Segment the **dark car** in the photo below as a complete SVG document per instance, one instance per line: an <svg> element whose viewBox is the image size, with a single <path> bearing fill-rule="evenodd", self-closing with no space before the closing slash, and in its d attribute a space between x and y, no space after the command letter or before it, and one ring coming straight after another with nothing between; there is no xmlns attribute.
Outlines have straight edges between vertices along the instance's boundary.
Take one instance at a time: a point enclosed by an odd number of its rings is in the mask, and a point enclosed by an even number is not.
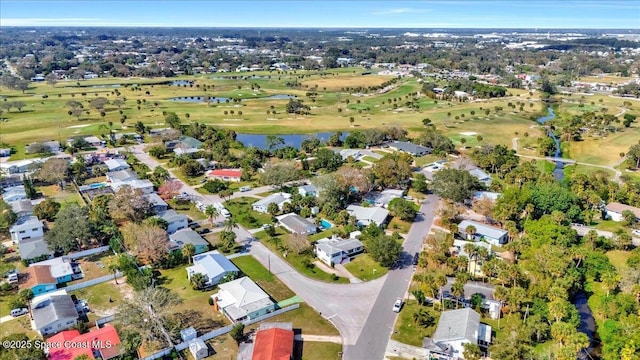
<svg viewBox="0 0 640 360"><path fill-rule="evenodd" d="M415 253L413 259L413 265L418 265L419 257L419 253Z"/></svg>
<svg viewBox="0 0 640 360"><path fill-rule="evenodd" d="M210 232L210 229L206 228L203 228L197 232L202 235L202 234L206 234Z"/></svg>

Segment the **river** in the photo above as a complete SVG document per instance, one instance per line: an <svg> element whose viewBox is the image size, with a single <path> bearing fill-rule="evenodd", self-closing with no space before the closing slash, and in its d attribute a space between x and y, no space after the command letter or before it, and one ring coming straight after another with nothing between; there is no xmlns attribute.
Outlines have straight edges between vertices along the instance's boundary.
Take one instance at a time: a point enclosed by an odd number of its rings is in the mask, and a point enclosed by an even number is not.
<svg viewBox="0 0 640 360"><path fill-rule="evenodd" d="M549 128L547 135L552 138L555 144L555 148L554 157L558 158L562 156L560 141L551 128ZM558 181L562 181L564 177L564 162L555 161L555 168L553 172L554 176ZM544 125L547 122L555 118L556 115L551 107L549 107L547 115L537 119L537 122Z"/></svg>
<svg viewBox="0 0 640 360"><path fill-rule="evenodd" d="M291 134L273 135L284 139L284 146L291 146L297 149L300 149L302 141L309 138L318 138L321 142L325 142L335 133L331 132L318 132L320 133L302 134ZM261 149L268 149L267 142L267 135L261 134L248 134L238 133L236 139L244 145L255 147ZM344 140L349 133L347 132L342 132L341 140Z"/></svg>

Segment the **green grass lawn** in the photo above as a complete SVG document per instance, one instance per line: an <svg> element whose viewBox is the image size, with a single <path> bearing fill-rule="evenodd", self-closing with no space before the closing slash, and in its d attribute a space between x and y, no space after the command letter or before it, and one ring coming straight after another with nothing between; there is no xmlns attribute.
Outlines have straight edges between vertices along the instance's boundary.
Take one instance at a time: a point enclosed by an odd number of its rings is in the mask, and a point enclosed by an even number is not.
<svg viewBox="0 0 640 360"><path fill-rule="evenodd" d="M257 212L252 209L252 204L256 202L258 199L247 197L242 197L234 199L225 202L225 206L239 224L250 229L258 228L265 224L271 223L272 217L270 215Z"/></svg>
<svg viewBox="0 0 640 360"><path fill-rule="evenodd" d="M118 306L122 303L122 294L118 287L121 286L126 286L124 277L117 280L120 285L116 285L113 281L106 282L74 291L69 294L76 294L78 299L86 300L91 309L97 312L101 312L108 311ZM113 302L108 302L110 297Z"/></svg>
<svg viewBox="0 0 640 360"><path fill-rule="evenodd" d="M369 254L365 253L357 256L352 261L345 265L345 267L351 274L364 281L367 281L375 279L384 275L388 272L389 269L380 265L379 263L373 260Z"/></svg>
<svg viewBox="0 0 640 360"><path fill-rule="evenodd" d="M627 268L627 260L631 255L631 251L615 250L611 250L606 253L607 256L612 265L614 265L616 269L619 273L623 270Z"/></svg>
<svg viewBox="0 0 640 360"><path fill-rule="evenodd" d="M408 233L411 227L412 223L410 222L404 221L396 217L394 217L389 223L386 229L396 232L405 234Z"/></svg>
<svg viewBox="0 0 640 360"><path fill-rule="evenodd" d="M299 308L273 317L268 320L270 322L292 322L294 329L301 329L302 334L319 335L339 335L338 330L327 320L318 314L312 307L305 303L301 303ZM251 326L257 327L258 323Z"/></svg>
<svg viewBox="0 0 640 360"><path fill-rule="evenodd" d="M254 234L261 242L263 244L269 248L276 254L286 261L300 273L308 277L321 281L339 283L349 283L348 279L340 277L336 280L334 280L333 275L325 272L315 266L305 266L306 261L311 262L315 260L311 254L297 254L292 252L288 252L285 258L282 247L286 242L286 238L291 235L285 232L286 231L278 227L276 229L277 234L275 237L275 241L272 239L263 231Z"/></svg>
<svg viewBox="0 0 640 360"><path fill-rule="evenodd" d="M416 166L421 167L435 162L441 160L443 160L443 157L431 154L427 155L418 157L414 157L414 159Z"/></svg>
<svg viewBox="0 0 640 360"><path fill-rule="evenodd" d="M337 360L342 359L340 354L342 351L342 345L334 343L322 342L296 342L294 349L294 360ZM302 348L302 354L299 353L299 348Z"/></svg>
<svg viewBox="0 0 640 360"><path fill-rule="evenodd" d="M248 276L264 290L277 302L293 297L296 294L287 287L271 273L260 263L256 259L251 256L240 256L231 260L244 274Z"/></svg>
<svg viewBox="0 0 640 360"><path fill-rule="evenodd" d="M374 163L378 161L379 160L371 156L365 156L361 159L372 163Z"/></svg>
<svg viewBox="0 0 640 360"><path fill-rule="evenodd" d="M196 208L194 203L190 201L183 201L172 199L168 201L169 206L177 212L186 215L195 221L200 220L204 220L208 217L201 211Z"/></svg>
<svg viewBox="0 0 640 360"><path fill-rule="evenodd" d="M622 222L617 222L610 220L602 220L597 223L595 227L599 230L609 231L611 232L615 232L619 230L626 230L626 228L620 223Z"/></svg>
<svg viewBox="0 0 640 360"><path fill-rule="evenodd" d="M407 300L399 314L395 324L394 331L392 335L392 339L403 343L415 346L422 346L423 338L427 336L432 336L435 331L440 314L440 312L436 311L431 307L420 306L415 300ZM424 328L421 327L416 324L413 318L413 314L419 311L420 309L424 309L430 313L434 318L434 325ZM388 311L392 311L391 308L393 304L389 304L389 308Z"/></svg>

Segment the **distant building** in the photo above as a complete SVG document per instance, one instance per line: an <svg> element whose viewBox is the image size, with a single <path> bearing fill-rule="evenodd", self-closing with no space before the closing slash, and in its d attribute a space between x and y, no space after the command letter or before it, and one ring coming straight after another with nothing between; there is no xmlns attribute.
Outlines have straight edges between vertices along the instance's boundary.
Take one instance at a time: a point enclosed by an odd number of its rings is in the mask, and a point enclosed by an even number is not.
<svg viewBox="0 0 640 360"><path fill-rule="evenodd" d="M217 285L219 286L219 292L213 295L214 302L214 306L227 316L232 322L254 319L258 317L274 311L277 306L264 291L248 277L243 277L233 281Z"/></svg>
<svg viewBox="0 0 640 360"><path fill-rule="evenodd" d="M364 250L364 246L362 242L355 238L345 239L339 238L334 235L334 237L321 239L316 242L315 247L315 253L318 258L326 264L330 266L337 264L345 264L351 261L356 255L361 254Z"/></svg>
<svg viewBox="0 0 640 360"><path fill-rule="evenodd" d="M206 278L206 286L211 287L216 285L224 278L230 274L236 275L241 271L225 256L217 251L213 250L208 252L193 256L193 265L186 268L188 278L190 279L194 274L199 273L203 274Z"/></svg>
<svg viewBox="0 0 640 360"><path fill-rule="evenodd" d="M146 179L136 179L132 180L124 181L122 182L112 183L111 186L115 192L119 191L123 186L128 186L134 189L140 190L142 194L146 194L146 195L154 193L154 185L150 180Z"/></svg>
<svg viewBox="0 0 640 360"><path fill-rule="evenodd" d="M432 152L432 148L426 147L408 142L397 141L395 142L387 143L388 147L394 150L405 152L413 156L422 156L430 154Z"/></svg>
<svg viewBox="0 0 640 360"><path fill-rule="evenodd" d="M21 240L18 244L21 259L27 260L44 257L51 258L55 253L49 249L47 243L45 242L43 237L33 237Z"/></svg>
<svg viewBox="0 0 640 360"><path fill-rule="evenodd" d="M319 192L315 185L311 184L300 186L298 188L298 193L303 196L312 196L317 197L319 196Z"/></svg>
<svg viewBox="0 0 640 360"><path fill-rule="evenodd" d="M281 211L283 206L283 205L291 201L291 194L285 193L279 192L281 193L275 193L268 196L252 204L253 210L259 212L264 213L268 213L268 206L272 203L276 204Z"/></svg>
<svg viewBox="0 0 640 360"><path fill-rule="evenodd" d="M44 226L42 222L35 216L27 216L19 219L14 225L10 227L9 231L10 231L12 241L16 242L20 242L25 239L36 237L42 237L44 234Z"/></svg>
<svg viewBox="0 0 640 360"><path fill-rule="evenodd" d="M103 162L108 167L108 171L111 172L116 171L125 170L130 168L130 165L123 159L110 159Z"/></svg>
<svg viewBox="0 0 640 360"><path fill-rule="evenodd" d="M470 308L461 309L446 311L442 312L435 332L432 338L425 338L423 342L423 347L430 351L430 358L445 359L459 359L463 358L464 344L470 343L479 345L482 351L486 353L488 347L491 343L491 326L480 323L480 316L477 312Z"/></svg>
<svg viewBox="0 0 640 360"><path fill-rule="evenodd" d="M293 213L289 213L278 217L279 224L290 232L294 234L299 234L308 235L315 234L317 230L317 226L313 223L297 214Z"/></svg>
<svg viewBox="0 0 640 360"><path fill-rule="evenodd" d="M478 241L485 241L496 246L500 246L508 241L508 232L502 229L477 222L468 220L463 220L458 226L458 231L460 235L469 240ZM467 230L470 226L476 229L474 233L467 233Z"/></svg>
<svg viewBox="0 0 640 360"><path fill-rule="evenodd" d="M364 200L372 205L380 207L387 207L390 202L394 199L403 197L403 190L391 189L386 189L382 191L372 191L364 195Z"/></svg>
<svg viewBox="0 0 640 360"><path fill-rule="evenodd" d="M133 171L129 169L120 170L112 171L106 173L106 177L107 181L113 184L135 180L139 179L138 178L137 174Z"/></svg>
<svg viewBox="0 0 640 360"><path fill-rule="evenodd" d="M21 290L26 289L30 289L34 295L38 295L54 291L57 289L58 282L51 274L49 267L45 266L38 266L34 267L28 267L21 276L26 280L19 286Z"/></svg>
<svg viewBox="0 0 640 360"><path fill-rule="evenodd" d="M57 141L47 141L43 142L38 142L27 145L26 149L26 153L33 153L36 149L36 147L43 146L48 152L53 153L57 153L61 151L61 146L59 142Z"/></svg>
<svg viewBox="0 0 640 360"><path fill-rule="evenodd" d="M167 231L168 234L172 234L181 229L184 229L188 227L188 217L182 214L178 214L175 210L170 209L161 214L157 216L164 220L168 223Z"/></svg>
<svg viewBox="0 0 640 360"><path fill-rule="evenodd" d="M206 176L213 179L217 179L222 181L239 182L241 181L242 173L242 169L217 169L211 170L206 172Z"/></svg>
<svg viewBox="0 0 640 360"><path fill-rule="evenodd" d="M640 208L627 205L615 202L610 202L612 203L607 204L606 209L607 217L614 221L619 222L623 220L623 212L628 211L632 212L635 215L636 219L640 219Z"/></svg>
<svg viewBox="0 0 640 360"><path fill-rule="evenodd" d="M208 250L210 244L204 239L195 231L189 228L185 228L177 231L169 236L169 250L179 250L183 248L186 244L192 244L195 249L195 255L202 253Z"/></svg>
<svg viewBox="0 0 640 360"><path fill-rule="evenodd" d="M490 185L492 181L492 177L481 169L471 169L473 170L469 170L469 174L478 179L479 182L487 186L489 186Z"/></svg>
<svg viewBox="0 0 640 360"><path fill-rule="evenodd" d="M29 172L32 165L36 163L42 162L42 159L30 159L26 160L21 160L17 161L7 162L0 163L0 172L6 175L17 174L23 174Z"/></svg>
<svg viewBox="0 0 640 360"><path fill-rule="evenodd" d="M20 186L15 186L4 189L2 193L2 199L7 203L17 202L16 201L28 200L25 189L24 185L18 185Z"/></svg>
<svg viewBox="0 0 640 360"><path fill-rule="evenodd" d="M154 214L158 214L164 212L168 210L168 205L159 195L154 192L149 194L145 194L144 196L149 202L151 206L151 210Z"/></svg>
<svg viewBox="0 0 640 360"><path fill-rule="evenodd" d="M15 201L10 203L12 210L16 215L19 219L20 218L33 215L34 206L33 205L31 201L32 200L24 199L26 200L21 200Z"/></svg>

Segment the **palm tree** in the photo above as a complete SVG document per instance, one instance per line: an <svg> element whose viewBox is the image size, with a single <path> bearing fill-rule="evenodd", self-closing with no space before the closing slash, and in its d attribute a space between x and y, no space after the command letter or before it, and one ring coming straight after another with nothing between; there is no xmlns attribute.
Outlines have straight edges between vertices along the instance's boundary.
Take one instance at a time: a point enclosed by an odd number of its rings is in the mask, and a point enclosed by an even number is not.
<svg viewBox="0 0 640 360"><path fill-rule="evenodd" d="M446 285L447 283L447 279L445 274L443 273L438 273L435 278L435 283L438 287L440 293L441 307L441 311L443 311L444 310L443 305L442 287Z"/></svg>
<svg viewBox="0 0 640 360"><path fill-rule="evenodd" d="M181 252L182 251L183 256L187 257L189 261L190 265L192 261L192 256L194 255L196 250L194 245L190 243L183 245Z"/></svg>
<svg viewBox="0 0 640 360"><path fill-rule="evenodd" d="M468 255L470 261L471 259L474 263L474 267L472 273L472 277L473 275L475 279L476 267L477 269L478 251L478 246L477 248L474 244L468 243L464 245L464 250Z"/></svg>
<svg viewBox="0 0 640 360"><path fill-rule="evenodd" d="M195 290L200 290L204 288L206 284L206 278L203 274L199 273L196 273L191 276L190 281L190 282L192 286Z"/></svg>
<svg viewBox="0 0 640 360"><path fill-rule="evenodd" d="M458 301L459 298L464 296L464 283L457 280L452 285L451 289L452 293L456 298L456 308L458 308L459 300Z"/></svg>
<svg viewBox="0 0 640 360"><path fill-rule="evenodd" d="M208 205L205 209L205 213L207 216L211 226L213 226L213 221L219 216L219 212L217 208L212 205Z"/></svg>
<svg viewBox="0 0 640 360"><path fill-rule="evenodd" d="M231 218L227 218L224 223L224 231L232 232L235 228L238 228L238 223L235 219L230 217Z"/></svg>
<svg viewBox="0 0 640 360"><path fill-rule="evenodd" d="M467 240L469 240L473 239L474 235L476 234L477 230L474 225L470 225L465 228L465 232L467 235Z"/></svg>
<svg viewBox="0 0 640 360"><path fill-rule="evenodd" d="M117 272L120 268L120 263L117 258L118 254L114 257L109 257L107 266L108 270L112 272L114 277L115 284L118 285L117 274Z"/></svg>

